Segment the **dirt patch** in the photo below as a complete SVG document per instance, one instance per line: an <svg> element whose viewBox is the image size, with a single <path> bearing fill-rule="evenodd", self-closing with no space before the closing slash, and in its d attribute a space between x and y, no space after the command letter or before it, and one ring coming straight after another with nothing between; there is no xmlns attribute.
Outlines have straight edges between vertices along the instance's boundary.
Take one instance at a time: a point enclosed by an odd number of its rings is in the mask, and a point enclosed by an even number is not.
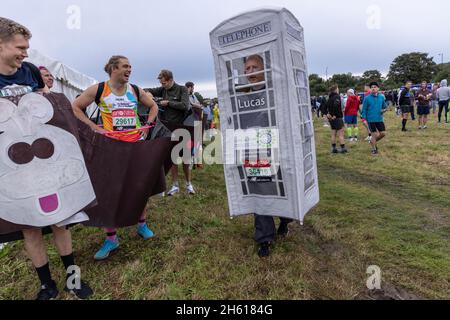
<svg viewBox="0 0 450 320"><path fill-rule="evenodd" d="M424 300L424 299L401 288L399 288L387 283L384 283L381 290L367 290L356 298L358 300Z"/></svg>

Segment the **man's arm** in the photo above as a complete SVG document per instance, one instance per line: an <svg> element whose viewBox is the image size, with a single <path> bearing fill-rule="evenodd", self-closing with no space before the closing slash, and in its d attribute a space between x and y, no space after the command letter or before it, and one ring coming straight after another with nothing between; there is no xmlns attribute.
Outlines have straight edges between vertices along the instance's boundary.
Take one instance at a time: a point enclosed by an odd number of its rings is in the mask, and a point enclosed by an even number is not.
<svg viewBox="0 0 450 320"><path fill-rule="evenodd" d="M146 120L150 123L154 122L157 116L158 112L158 108L156 103L153 99L153 97L151 93L147 92L140 88L139 87L140 97L140 103L151 110L149 110L148 120Z"/></svg>
<svg viewBox="0 0 450 320"><path fill-rule="evenodd" d="M329 115L329 107L328 109L329 99L328 101L324 103L323 102L321 107L322 109L322 114L328 117Z"/></svg>
<svg viewBox="0 0 450 320"><path fill-rule="evenodd" d="M156 88L150 88L143 90L151 94L152 96L157 97L162 97L163 91L163 87L160 87Z"/></svg>
<svg viewBox="0 0 450 320"><path fill-rule="evenodd" d="M103 129L98 126L93 122L85 115L84 110L90 105L95 102L95 100L99 84L92 86L85 91L73 102L72 107L74 113L77 118L81 121L88 125L92 130L100 133L107 132L107 131Z"/></svg>
<svg viewBox="0 0 450 320"><path fill-rule="evenodd" d="M347 109L348 108L349 108L351 102L350 99L347 99L346 105L344 107L344 111L343 109L344 115Z"/></svg>
<svg viewBox="0 0 450 320"><path fill-rule="evenodd" d="M194 99L195 102L192 102L190 103L192 107L199 110L199 111L203 110L203 106L200 103L195 95L193 95Z"/></svg>
<svg viewBox="0 0 450 320"><path fill-rule="evenodd" d="M364 100L363 105L361 112L361 117L362 119L366 119L367 121L367 115L368 101L367 96Z"/></svg>
<svg viewBox="0 0 450 320"><path fill-rule="evenodd" d="M400 102L402 98L403 90L399 92L398 97L398 101L397 102L400 107Z"/></svg>

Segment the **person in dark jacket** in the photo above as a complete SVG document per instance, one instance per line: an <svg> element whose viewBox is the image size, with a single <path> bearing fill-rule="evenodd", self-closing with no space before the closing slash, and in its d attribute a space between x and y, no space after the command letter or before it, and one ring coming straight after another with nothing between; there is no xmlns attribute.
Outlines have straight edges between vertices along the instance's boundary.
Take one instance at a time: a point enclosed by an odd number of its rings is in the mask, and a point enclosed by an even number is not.
<svg viewBox="0 0 450 320"><path fill-rule="evenodd" d="M411 118L414 111L415 100L415 96L414 95L411 91L412 83L411 81L406 81L404 89L400 92L398 100L402 115L402 131L404 132L408 131L406 128L407 123L408 119L408 114L411 114Z"/></svg>
<svg viewBox="0 0 450 320"><path fill-rule="evenodd" d="M339 89L337 85L335 85L330 88L330 93L329 98L324 108L324 113L329 120L332 132L331 141L332 139L332 153L335 154L339 153L336 147L337 137L339 135L339 140L341 147L340 153L344 154L348 152L345 145L344 128L344 117L341 104L341 99L339 93Z"/></svg>
<svg viewBox="0 0 450 320"><path fill-rule="evenodd" d="M164 110L162 119L170 123L178 125L182 125L186 115L190 108L190 103L188 89L184 86L178 85L174 80L172 71L167 70L162 70L158 77L162 87L146 89L145 90L151 93L154 97L164 99L158 103Z"/></svg>
<svg viewBox="0 0 450 320"><path fill-rule="evenodd" d="M159 105L163 110L161 117L162 119L170 124L178 125L182 126L191 106L188 89L184 86L178 85L174 80L173 73L168 70L162 70L159 75L158 78L162 86L158 88L145 89L157 98L162 98L163 100L159 102ZM192 167L191 163L183 163L183 168L186 180L186 190L188 194L195 194L191 179L192 177ZM173 196L180 191L178 179L178 166L174 165L171 170L173 184L168 193L169 196Z"/></svg>

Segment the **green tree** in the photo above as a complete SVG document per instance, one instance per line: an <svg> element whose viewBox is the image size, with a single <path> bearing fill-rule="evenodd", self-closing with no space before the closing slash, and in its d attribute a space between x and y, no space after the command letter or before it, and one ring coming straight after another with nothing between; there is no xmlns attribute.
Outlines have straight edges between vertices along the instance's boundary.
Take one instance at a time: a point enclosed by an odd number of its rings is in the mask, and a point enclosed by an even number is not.
<svg viewBox="0 0 450 320"><path fill-rule="evenodd" d="M450 63L445 63L447 64L442 64L437 66L437 71L436 75L433 79L433 82L439 82L444 79L446 79L450 81Z"/></svg>
<svg viewBox="0 0 450 320"><path fill-rule="evenodd" d="M386 78L382 83L382 90L391 90L400 88L404 83L400 82L397 82L390 78Z"/></svg>
<svg viewBox="0 0 450 320"><path fill-rule="evenodd" d="M433 57L428 57L428 53L412 52L414 53L403 54L397 57L393 62L390 67L388 78L395 83L403 83L408 80L412 81L414 83L419 83L423 80L430 81L434 77L436 70L436 64L433 60Z"/></svg>
<svg viewBox="0 0 450 320"><path fill-rule="evenodd" d="M198 92L195 92L194 94L197 98L199 100L200 104L203 104L204 100L203 96Z"/></svg>
<svg viewBox="0 0 450 320"><path fill-rule="evenodd" d="M361 78L365 83L363 84L368 84L371 82L377 82L381 84L382 80L382 75L380 71L376 70L369 70L364 72Z"/></svg>
<svg viewBox="0 0 450 320"><path fill-rule="evenodd" d="M326 94L328 89L326 84L323 78L316 74L312 74L310 75L309 76L309 80L310 92L311 96L318 96Z"/></svg>
<svg viewBox="0 0 450 320"><path fill-rule="evenodd" d="M355 88L356 85L358 81L357 80L351 73L346 73L348 74L337 74L333 75L331 79L329 80L330 84L335 84L339 87L341 92L343 92L351 88Z"/></svg>

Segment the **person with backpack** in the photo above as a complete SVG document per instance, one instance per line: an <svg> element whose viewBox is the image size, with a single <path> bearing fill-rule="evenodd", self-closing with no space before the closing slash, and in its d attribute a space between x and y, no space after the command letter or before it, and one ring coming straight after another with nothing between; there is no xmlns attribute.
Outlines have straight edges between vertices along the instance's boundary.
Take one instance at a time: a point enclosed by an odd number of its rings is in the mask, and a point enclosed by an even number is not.
<svg viewBox="0 0 450 320"><path fill-rule="evenodd" d="M108 81L92 86L82 93L73 103L72 107L75 114L79 120L85 123L94 131L100 133L108 133L109 137L119 140L131 143L145 140L148 133L148 129L141 131L142 125L139 120L138 109L138 103L150 109L148 117L147 125L151 125L155 120L159 109L153 99L152 95L135 85L130 84L129 80L131 73L131 65L127 57L121 56L112 56L105 67L105 72L111 77ZM104 260L115 250L119 248L119 240L117 236L117 229L106 229L107 238L101 247L94 256L94 260ZM100 127L85 115L84 110L95 101L99 108L104 127ZM139 236L146 240L151 239L154 235L147 225L145 210L139 220L137 231Z"/></svg>

